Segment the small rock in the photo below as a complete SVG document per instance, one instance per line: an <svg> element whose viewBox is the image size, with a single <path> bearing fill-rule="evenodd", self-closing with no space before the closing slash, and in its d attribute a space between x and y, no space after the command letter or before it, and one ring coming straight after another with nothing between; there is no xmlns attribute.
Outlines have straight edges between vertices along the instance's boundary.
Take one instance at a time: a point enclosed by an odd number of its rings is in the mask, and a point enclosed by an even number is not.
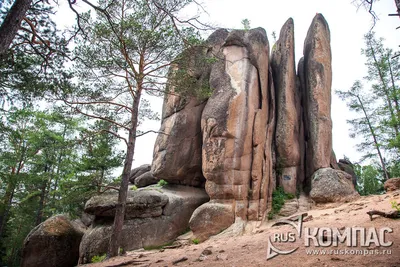
<svg viewBox="0 0 400 267"><path fill-rule="evenodd" d="M226 251L224 250L220 250L219 253L224 253Z"/></svg>
<svg viewBox="0 0 400 267"><path fill-rule="evenodd" d="M172 264L175 265L181 262L187 261L189 259L187 257L183 257L179 259L173 261Z"/></svg>
<svg viewBox="0 0 400 267"><path fill-rule="evenodd" d="M212 253L212 251L211 250L206 248L206 250L205 248L201 254L207 256L207 255L211 255Z"/></svg>
<svg viewBox="0 0 400 267"><path fill-rule="evenodd" d="M311 215L307 216L304 220L303 218L303 222L307 222L313 220L313 217L314 216Z"/></svg>
<svg viewBox="0 0 400 267"><path fill-rule="evenodd" d="M201 254L197 260L198 261L203 261L208 258L206 257L208 256Z"/></svg>
<svg viewBox="0 0 400 267"><path fill-rule="evenodd" d="M217 255L215 260L218 260L216 261L221 260L227 260L228 258L229 257L225 254L221 254L223 255Z"/></svg>

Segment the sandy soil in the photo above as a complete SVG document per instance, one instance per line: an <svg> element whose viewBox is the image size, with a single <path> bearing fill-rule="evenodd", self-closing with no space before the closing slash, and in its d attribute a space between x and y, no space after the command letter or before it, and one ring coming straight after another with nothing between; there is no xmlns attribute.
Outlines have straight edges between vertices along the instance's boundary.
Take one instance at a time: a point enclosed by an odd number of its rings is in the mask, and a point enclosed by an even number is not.
<svg viewBox="0 0 400 267"><path fill-rule="evenodd" d="M267 261L268 239L271 235L278 233L286 233L293 230L292 226L286 225L271 227L274 222L269 222L258 227L249 226L244 235L238 236L233 236L223 233L197 245L189 243L178 248L165 249L149 251L141 250L128 252L125 256L117 257L100 263L84 265L88 267L125 266L205 266L227 266L231 267L254 266L335 266L339 267L358 266L377 266L400 267L400 221L376 216L372 222L366 212L372 210L392 211L390 202L394 200L400 203L400 190L385 195L362 197L353 202L341 204L331 204L316 206L311 210L307 212L313 218L303 224L303 228L330 227L335 227L342 230L346 227L373 227L378 228L389 227L393 229L393 233L386 233L386 240L394 243L389 247L364 247L360 246L349 248L342 244L337 247L329 247L325 248L326 253L333 249L340 250L344 253L352 253L350 249L366 251L369 255L336 255L334 250L332 255L308 255L306 252L316 248L312 246L306 249L304 245L304 239L298 239L294 243L279 244L273 243L280 249L285 249L289 250L298 247L297 251L289 255L279 255ZM181 259L185 261L173 264L174 262Z"/></svg>

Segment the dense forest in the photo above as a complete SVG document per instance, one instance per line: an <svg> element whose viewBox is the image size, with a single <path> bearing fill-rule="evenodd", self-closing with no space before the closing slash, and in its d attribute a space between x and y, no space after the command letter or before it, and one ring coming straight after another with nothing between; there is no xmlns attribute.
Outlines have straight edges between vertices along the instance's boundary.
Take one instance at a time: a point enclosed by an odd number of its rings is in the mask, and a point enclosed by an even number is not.
<svg viewBox="0 0 400 267"><path fill-rule="evenodd" d="M53 20L57 5L46 1L6 0L0 4L1 14L0 75L0 266L18 266L20 259L23 241L31 229L55 214L67 214L72 218L80 218L85 202L92 196L120 186L120 202L124 200L133 158L136 138L145 133L138 131L138 126L146 120L157 120L160 116L151 110L149 101L141 97L146 94L163 96L168 68L183 49L201 43L200 31L208 28L195 17L183 20L178 17L179 11L196 1L184 0L160 1L99 1L98 5L82 0L91 11L78 12L74 1L67 1L76 15L76 23L73 28L60 30ZM400 57L396 57L398 52L385 47L383 39L371 32L365 35L365 45L362 50L368 70L363 81L356 81L347 91L336 91L356 116L349 120L358 148L365 156L353 164L358 178L358 191L363 195L383 192L383 182L389 178L400 176ZM115 222L115 228L122 227L123 204ZM115 255L118 247L110 248L109 255ZM250 27L248 19L243 25L245 29Z"/></svg>

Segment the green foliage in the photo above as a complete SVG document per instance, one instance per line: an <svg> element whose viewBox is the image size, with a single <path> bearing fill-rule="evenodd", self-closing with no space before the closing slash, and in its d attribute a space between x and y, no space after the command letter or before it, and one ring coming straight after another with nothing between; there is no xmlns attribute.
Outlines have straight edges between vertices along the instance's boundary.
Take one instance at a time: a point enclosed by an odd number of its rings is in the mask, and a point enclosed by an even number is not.
<svg viewBox="0 0 400 267"><path fill-rule="evenodd" d="M134 191L135 191L139 188L135 185L134 185L129 188Z"/></svg>
<svg viewBox="0 0 400 267"><path fill-rule="evenodd" d="M397 202L393 200L394 201L391 201L392 208L398 211L399 213L400 211L400 203L397 203Z"/></svg>
<svg viewBox="0 0 400 267"><path fill-rule="evenodd" d="M200 240L195 238L196 239L192 239L192 243L197 245L198 244L200 243Z"/></svg>
<svg viewBox="0 0 400 267"><path fill-rule="evenodd" d="M357 179L357 188L356 188L359 193L364 196L372 194L380 194L384 192L381 172L376 166L372 165L361 166L357 164L354 165L354 170L358 178Z"/></svg>
<svg viewBox="0 0 400 267"><path fill-rule="evenodd" d="M277 36L275 31L273 31L272 34L273 39L274 43L274 45L273 50L275 47L275 45L277 41Z"/></svg>
<svg viewBox="0 0 400 267"><path fill-rule="evenodd" d="M43 111L39 111L30 106L22 108L13 107L6 111L1 111L4 121L1 133L3 137L0 141L0 174L2 178L0 184L0 216L4 219L0 242L4 252L3 259L10 266L18 266L23 241L32 228L54 214L69 213L72 218L79 217L87 200L101 189L101 184L112 180L112 169L120 165L121 161L115 159L115 141L107 140L99 136L91 136L91 141L84 141L90 130L81 126L84 121L64 113L58 109ZM88 158L94 163L88 165ZM92 150L88 149L89 143ZM83 139L78 139L79 135Z"/></svg>
<svg viewBox="0 0 400 267"><path fill-rule="evenodd" d="M197 47L192 47L183 52L175 59L176 67L171 68L168 78L169 78L169 83L166 88L167 92L179 94L182 98L195 97L200 100L208 99L212 95L213 91L209 84L209 73L213 64L218 62L218 58L212 55L208 55L206 50L202 45Z"/></svg>
<svg viewBox="0 0 400 267"><path fill-rule="evenodd" d="M399 84L400 76L400 61L399 57L393 57L396 53L392 50L384 47L382 38L377 38L373 32L371 32L365 35L365 47L362 52L366 59L366 65L368 69L367 75L361 81L357 80L349 90L345 91L337 91L339 97L345 100L349 109L358 115L347 121L352 127L350 137L355 138L360 141L357 146L358 150L363 153L361 161L367 160L377 162L379 166L381 176L386 180L393 174L389 172L399 173L397 163L400 153L400 88ZM364 194L375 193L379 191L378 185L372 185L370 180L366 177L365 188L361 189ZM364 170L367 176L374 176L370 168Z"/></svg>
<svg viewBox="0 0 400 267"><path fill-rule="evenodd" d="M92 263L98 263L104 261L106 258L106 254L102 254L104 255L97 255L92 257L91 262Z"/></svg>
<svg viewBox="0 0 400 267"><path fill-rule="evenodd" d="M167 185L168 183L168 182L162 179L158 181L160 182L157 183L157 185L161 187Z"/></svg>
<svg viewBox="0 0 400 267"><path fill-rule="evenodd" d="M245 20L244 18L241 22L242 25L244 30L247 31L251 29L250 23L250 19L249 21L247 18Z"/></svg>
<svg viewBox="0 0 400 267"><path fill-rule="evenodd" d="M294 195L290 193L286 193L283 188L284 187L279 187L275 190L273 191L272 198L272 209L268 214L268 219L270 220L274 218L274 215L278 214L281 209L285 203L286 200L289 200L295 198L295 195Z"/></svg>
<svg viewBox="0 0 400 267"><path fill-rule="evenodd" d="M38 97L42 97L47 93L53 93L60 88L61 85L67 85L70 75L63 66L69 52L67 48L67 42L51 18L54 13L53 5L40 1L32 1L31 7L25 15L25 18L35 24L35 30L40 39L36 39L37 43L32 43L32 34L30 33L30 27L25 20L21 21L20 27L28 30L20 30L14 39L7 54L4 58L0 57L0 104L7 103L12 105L17 104L34 99ZM11 4L0 7L0 24L10 8ZM40 44L40 40L44 40L51 45Z"/></svg>

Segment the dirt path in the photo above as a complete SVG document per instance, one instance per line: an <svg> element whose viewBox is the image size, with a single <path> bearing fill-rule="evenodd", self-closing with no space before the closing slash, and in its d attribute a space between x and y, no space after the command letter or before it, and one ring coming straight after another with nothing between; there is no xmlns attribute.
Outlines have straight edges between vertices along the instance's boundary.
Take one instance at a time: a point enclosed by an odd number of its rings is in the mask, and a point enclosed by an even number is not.
<svg viewBox="0 0 400 267"><path fill-rule="evenodd" d="M214 266L240 267L245 266L339 266L347 267L351 266L400 267L400 221L376 216L372 222L366 212L373 209L387 211L393 210L390 203L393 200L400 202L400 191L384 195L363 197L353 202L340 205L328 205L318 206L307 212L313 219L303 223L303 228L329 227L343 230L347 227L374 227L378 229L388 227L393 229L393 233L387 233L385 242L393 242L392 246L388 247L361 247L359 243L357 247L348 248L343 243L336 247L317 248L333 255L307 255L317 249L313 246L306 249L304 245L304 239L297 239L296 242L276 245L280 249L291 249L299 247L295 252L289 255L279 255L267 261L268 238L274 234L279 233L285 234L288 230L293 231L292 226L284 225L271 228L271 222L253 230L248 230L246 234L234 237L223 235L217 236L198 245L192 244L183 246L178 248L150 251L141 250L129 252L123 257L119 257L100 263L84 265L88 267L125 266L205 266L209 267ZM350 255L350 253L359 253L355 250L359 250L369 255ZM334 253L346 253L349 255L338 255ZM174 265L173 261L183 260Z"/></svg>

